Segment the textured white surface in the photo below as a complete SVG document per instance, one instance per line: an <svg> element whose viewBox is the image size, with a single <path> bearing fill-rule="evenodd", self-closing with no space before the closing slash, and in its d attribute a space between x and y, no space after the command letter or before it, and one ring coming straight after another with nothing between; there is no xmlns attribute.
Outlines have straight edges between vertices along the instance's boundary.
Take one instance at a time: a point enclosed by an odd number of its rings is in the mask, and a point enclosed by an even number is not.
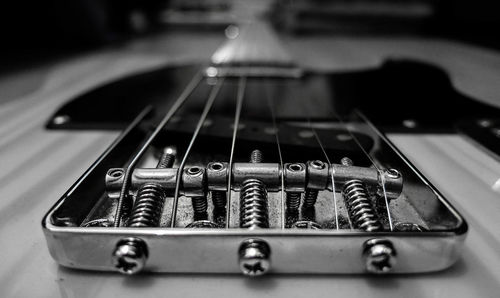
<svg viewBox="0 0 500 298"><path fill-rule="evenodd" d="M45 132L43 125L53 111L67 99L93 86L128 72L175 60L207 59L219 42L179 36L168 36L162 39L137 42L121 49L90 54L64 61L38 71L40 81L25 92L6 92L16 98L2 98L0 108L0 270L0 297L154 297L161 296L176 297L199 296L218 297L273 296L302 297L306 296L353 297L497 297L500 286L500 194L492 188L500 177L500 164L458 136L436 135L412 136L394 135L390 137L395 143L465 216L471 227L462 258L454 267L444 272L432 274L380 277L357 275L270 276L260 279L249 279L238 276L220 275L146 275L129 278L114 274L69 270L58 266L48 254L40 223L42 217L47 210L101 153L115 137L117 133L105 132ZM305 64L314 66L316 59L329 62L322 68L359 67L363 62L367 67L374 61L380 61L388 53L397 53L437 62L449 68L459 89L478 96L499 94L500 56L473 47L460 47L443 41L379 40L333 40L310 41L306 44L290 44L292 53ZM23 86L24 74L32 82L31 72L15 76L19 86ZM306 57L308 46L314 47L317 54L313 57Z"/></svg>

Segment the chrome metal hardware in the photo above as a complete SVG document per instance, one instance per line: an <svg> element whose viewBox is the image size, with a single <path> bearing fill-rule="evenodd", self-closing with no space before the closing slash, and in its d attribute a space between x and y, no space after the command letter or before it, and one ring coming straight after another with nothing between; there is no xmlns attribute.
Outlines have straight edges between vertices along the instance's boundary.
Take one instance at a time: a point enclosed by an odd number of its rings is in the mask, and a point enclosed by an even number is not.
<svg viewBox="0 0 500 298"><path fill-rule="evenodd" d="M135 274L139 272L145 267L146 261L148 257L148 251L147 247L145 243L142 239L130 237L131 238L125 238L119 241L116 248L113 253L113 264L118 271L124 274L130 275Z"/></svg>
<svg viewBox="0 0 500 298"><path fill-rule="evenodd" d="M251 238L246 240L240 245L239 252L239 259L240 269L243 274L247 276L260 276L266 273L270 270L271 265L270 258L271 250L268 244L264 241L260 239Z"/></svg>
<svg viewBox="0 0 500 298"><path fill-rule="evenodd" d="M228 191L227 186L228 177L231 171L232 179L231 190L240 191L245 180L252 176L265 184L268 191L281 191L281 178L283 174L285 192L295 193L306 192L303 206L313 206L318 191L325 190L332 190L332 178L333 174L336 189L343 189L345 184L349 181L356 179L363 181L368 190L376 192L381 189L382 182L388 198L395 199L401 194L403 183L403 177L397 170L391 169L379 172L376 168L349 166L334 164L328 164L321 161L310 161L305 165L300 163L286 164L282 169L279 163L234 163L230 172L226 162L214 162L208 163L206 168L199 167L201 174L192 176L185 170L182 175L181 194L188 197L205 196L207 190L211 192L212 198L216 202L216 206L222 207L226 205L225 191ZM133 171L131 178L130 190L134 193L143 185L147 183L156 183L166 190L174 190L177 178L177 168L163 169L138 168ZM108 171L105 179L107 192L110 197L116 197L119 193L123 180L123 175L118 175L114 173L125 171L121 168L113 168ZM289 165L303 166L305 170L295 171L290 169ZM224 192L219 193L214 196L214 192Z"/></svg>
<svg viewBox="0 0 500 298"><path fill-rule="evenodd" d="M363 254L365 259L366 266L366 270L371 273L381 274L390 272L395 265L396 261L396 252L391 241L383 239L372 239L365 242Z"/></svg>
<svg viewBox="0 0 500 298"><path fill-rule="evenodd" d="M129 219L126 225L129 227L155 227L159 226L161 215L166 194L164 189L157 183L152 182L145 184L139 188L135 202ZM116 269L125 274L134 274L142 270L147 260L147 247L143 240L136 238L127 238L119 241L113 254L113 258ZM157 165L157 169L169 168L173 166L175 158L172 151L168 149L161 156Z"/></svg>
<svg viewBox="0 0 500 298"><path fill-rule="evenodd" d="M283 273L411 273L443 270L456 261L467 230L467 225L462 217L416 169L368 121L355 119L315 121L285 120L285 115L277 112L277 100L283 88L266 88L276 83L245 77L237 79L199 72L160 118L150 114L151 108L145 109L118 139L64 195L47 214L42 223L51 255L63 266L84 269L118 271L129 275L142 271L178 273L242 273L249 276L257 276L268 272ZM179 149L180 160L174 164L171 156L158 159L157 153L166 143ZM240 152L250 146L265 148L266 160L262 158L262 152L254 151L250 162ZM209 95L202 110L187 101L197 97L207 91ZM226 120L215 119L221 110L234 105L234 117L221 113ZM262 121L252 117L269 107L270 120ZM357 167L348 158L337 164L328 161L343 155L356 159ZM260 109L245 110L250 102ZM216 65L216 71L233 65ZM290 92L302 87L302 81L293 88ZM307 99L293 104L307 104Z"/></svg>
<svg viewBox="0 0 500 298"><path fill-rule="evenodd" d="M250 229L265 228L269 228L268 207L268 200L266 185L260 180L249 175L247 179L243 181L240 193L240 227ZM259 150L252 151L250 162L254 164L260 163L263 159L262 154Z"/></svg>
<svg viewBox="0 0 500 298"><path fill-rule="evenodd" d="M380 222L370 199L369 194L363 181L357 179L353 179L346 182L343 188L343 193L346 204L351 220L357 229L358 228L370 232L377 231L383 228ZM353 165L353 161L346 157L341 160L342 165L349 167ZM400 177L398 176L394 175L395 180Z"/></svg>

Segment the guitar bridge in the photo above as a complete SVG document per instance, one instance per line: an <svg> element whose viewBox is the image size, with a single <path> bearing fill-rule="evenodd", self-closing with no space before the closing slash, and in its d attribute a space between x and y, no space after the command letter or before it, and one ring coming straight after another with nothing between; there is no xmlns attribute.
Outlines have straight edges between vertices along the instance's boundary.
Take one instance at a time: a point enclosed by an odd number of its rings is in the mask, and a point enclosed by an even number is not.
<svg viewBox="0 0 500 298"><path fill-rule="evenodd" d="M67 267L134 274L143 271L159 272L236 273L253 276L269 273L412 273L442 270L452 265L458 257L467 231L467 223L445 199L361 113L347 119L336 117L329 120L278 119L275 115L276 104L270 99L264 106L270 108L269 118L247 114L242 110L244 95L252 90L252 99L267 98L257 78L222 78L197 76L162 118L152 117L151 108L144 109L112 145L48 212L43 220L43 227L51 254L58 263ZM195 100L199 89L210 91L203 110L182 108L184 101ZM225 102L235 107L235 117L228 116L213 103L218 98L234 98L238 100ZM280 79L280 85L294 79Z"/></svg>

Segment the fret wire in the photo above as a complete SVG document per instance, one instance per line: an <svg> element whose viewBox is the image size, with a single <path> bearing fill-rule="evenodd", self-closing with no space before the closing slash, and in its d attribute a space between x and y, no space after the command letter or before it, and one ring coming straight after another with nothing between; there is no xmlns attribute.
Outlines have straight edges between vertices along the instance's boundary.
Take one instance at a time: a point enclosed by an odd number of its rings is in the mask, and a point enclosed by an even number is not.
<svg viewBox="0 0 500 298"><path fill-rule="evenodd" d="M233 131L231 147L229 163L229 169L228 182L226 196L226 229L230 228L230 220L231 200L231 196L232 192L231 188L232 180L232 169L234 152L237 134L238 129L239 125L241 112L243 104L244 99L244 95L246 87L247 77L241 77L238 82L237 100L234 120L233 127Z"/></svg>
<svg viewBox="0 0 500 298"><path fill-rule="evenodd" d="M334 203L335 220L336 226L336 230L339 230L338 211L337 201L335 185L334 176L334 171L332 171L331 178ZM318 142L323 153L328 163L328 164L332 164L324 147L316 131L312 126L312 124L310 120L310 118L308 118L309 124L317 141Z"/></svg>
<svg viewBox="0 0 500 298"><path fill-rule="evenodd" d="M153 132L144 143L140 149L136 154L128 166L125 172L124 177L124 181L120 193L117 209L115 213L114 227L119 227L121 223L121 218L124 200L127 193L131 174L136 165L153 141L164 127L168 123L172 117L185 102L189 96L194 90L197 87L203 76L202 72L200 70L191 80L180 95L167 112L161 121Z"/></svg>
<svg viewBox="0 0 500 298"><path fill-rule="evenodd" d="M219 78L216 84L212 89L210 93L204 108L189 144L185 152L181 162L177 171L177 175L174 195L174 199L172 211L171 222L171 228L175 228L175 222L177 213L180 185L182 178L182 173L186 162L190 152L204 123L223 84L225 78Z"/></svg>
<svg viewBox="0 0 500 298"><path fill-rule="evenodd" d="M275 107L274 100L270 93L270 83L271 82L267 81L265 87L266 85L265 91L266 89L266 96L270 110L272 120L274 129L275 135L279 156L280 162L280 166L282 170L281 177L281 205L282 211L281 224L281 228L284 229L286 224L286 217L285 212L286 208L285 204L286 204L284 196L285 191L283 170L284 170L283 160L281 148L279 140L279 131L278 131L276 118L274 108Z"/></svg>
<svg viewBox="0 0 500 298"><path fill-rule="evenodd" d="M374 159L372 157L361 144L361 143L345 122L330 108L329 110L333 117L337 119L344 127L351 137L355 142L361 149L364 154L365 154L377 171L382 178L381 180L384 197L388 218L390 230L393 231L393 228L392 217L390 213L389 203L386 192L385 187L384 173L382 171L378 166ZM364 120L367 122L365 117Z"/></svg>

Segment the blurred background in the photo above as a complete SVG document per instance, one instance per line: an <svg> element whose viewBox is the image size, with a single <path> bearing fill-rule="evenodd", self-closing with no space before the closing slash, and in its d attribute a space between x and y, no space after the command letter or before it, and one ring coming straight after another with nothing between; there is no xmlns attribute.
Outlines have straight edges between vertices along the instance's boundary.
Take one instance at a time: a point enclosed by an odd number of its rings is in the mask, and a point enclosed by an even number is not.
<svg viewBox="0 0 500 298"><path fill-rule="evenodd" d="M247 18L258 17L266 18L285 34L321 34L354 35L365 34L369 35L406 34L432 36L456 39L492 47L500 46L498 30L500 23L498 15L500 5L497 1L475 0L317 0L255 0L251 1L225 0L54 0L35 1L2 1L0 12L0 34L2 38L2 54L0 58L3 71L62 55L105 46L114 46L131 39L172 30L220 30L229 24L243 21Z"/></svg>

